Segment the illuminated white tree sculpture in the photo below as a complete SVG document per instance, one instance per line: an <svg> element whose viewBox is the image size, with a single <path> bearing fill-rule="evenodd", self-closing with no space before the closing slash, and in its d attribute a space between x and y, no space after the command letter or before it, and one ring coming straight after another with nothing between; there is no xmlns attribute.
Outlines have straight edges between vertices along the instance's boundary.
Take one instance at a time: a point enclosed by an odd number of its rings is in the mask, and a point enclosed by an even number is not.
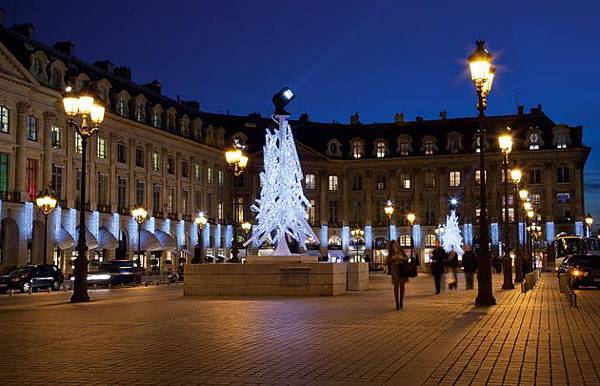
<svg viewBox="0 0 600 386"><path fill-rule="evenodd" d="M458 217L455 210L451 210L451 214L446 216L446 222L443 233L441 235L442 246L445 251L449 254L453 249L461 257L464 253L462 246L463 242L459 225L458 221Z"/></svg>
<svg viewBox="0 0 600 386"><path fill-rule="evenodd" d="M300 165L291 128L288 122L288 115L274 115L273 120L278 123L278 128L271 130L267 128L265 144L263 148L264 158L264 170L260 173L261 189L260 197L250 209L258 213L256 217L258 224L254 227L252 236L245 244L254 243L260 245L266 241L277 244L275 255L282 256L291 255L286 238L286 236L296 240L302 245L306 239L318 240L307 220L310 203L303 193L302 184L303 175Z"/></svg>

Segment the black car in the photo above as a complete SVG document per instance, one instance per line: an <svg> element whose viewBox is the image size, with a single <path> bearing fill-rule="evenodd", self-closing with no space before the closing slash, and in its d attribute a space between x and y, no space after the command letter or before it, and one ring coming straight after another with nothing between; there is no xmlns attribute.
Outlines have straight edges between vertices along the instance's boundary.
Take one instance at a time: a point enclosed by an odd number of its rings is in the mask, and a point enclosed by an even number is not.
<svg viewBox="0 0 600 386"><path fill-rule="evenodd" d="M574 255L565 260L561 267L563 270L571 276L572 288L579 288L579 286L594 286L600 288L600 256L596 255Z"/></svg>
<svg viewBox="0 0 600 386"><path fill-rule="evenodd" d="M41 288L49 288L54 291L59 290L64 280L63 274L57 266L53 265L27 265L0 277L0 292L4 293L11 289L23 292L36 291Z"/></svg>

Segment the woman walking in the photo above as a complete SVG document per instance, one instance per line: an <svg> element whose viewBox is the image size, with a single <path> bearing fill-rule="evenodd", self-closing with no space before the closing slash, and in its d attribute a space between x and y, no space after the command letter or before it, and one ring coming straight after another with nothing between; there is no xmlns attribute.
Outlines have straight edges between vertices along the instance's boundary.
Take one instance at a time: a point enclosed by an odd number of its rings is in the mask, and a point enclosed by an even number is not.
<svg viewBox="0 0 600 386"><path fill-rule="evenodd" d="M391 240L388 245L388 252L387 263L391 270L392 281L394 288L394 296L396 304L396 310L403 308L403 300L405 292L405 286L408 281L409 273L406 268L409 263L408 257L400 247L396 240Z"/></svg>

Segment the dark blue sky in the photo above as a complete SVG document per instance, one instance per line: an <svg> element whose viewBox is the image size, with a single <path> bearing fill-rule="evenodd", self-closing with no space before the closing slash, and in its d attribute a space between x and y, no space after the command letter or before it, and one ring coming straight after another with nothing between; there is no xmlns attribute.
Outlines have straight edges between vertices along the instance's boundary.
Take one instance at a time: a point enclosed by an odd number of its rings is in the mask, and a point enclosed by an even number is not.
<svg viewBox="0 0 600 386"><path fill-rule="evenodd" d="M36 38L49 44L59 40L73 40L77 56L90 62L106 59L132 68L134 81L143 83L159 78L167 95L199 100L203 110L239 114L257 111L267 114L271 111L270 96L283 85L290 85L298 95L291 108L296 114L307 110L312 120L348 122L352 112L359 111L362 122L391 121L395 112L403 111L410 121L418 115L433 119L445 108L450 117L475 115L475 95L466 71L465 57L472 51L475 39L484 38L495 55L498 71L488 108L490 114L515 113L517 103L530 107L541 103L545 112L556 122L584 126L584 142L594 148L600 148L600 29L597 24L600 5L597 1L399 1L384 0L288 1L175 1L125 0L84 1L0 0L0 4L8 11L7 22L31 22L36 26ZM600 218L600 156L594 150L586 165L586 207Z"/></svg>

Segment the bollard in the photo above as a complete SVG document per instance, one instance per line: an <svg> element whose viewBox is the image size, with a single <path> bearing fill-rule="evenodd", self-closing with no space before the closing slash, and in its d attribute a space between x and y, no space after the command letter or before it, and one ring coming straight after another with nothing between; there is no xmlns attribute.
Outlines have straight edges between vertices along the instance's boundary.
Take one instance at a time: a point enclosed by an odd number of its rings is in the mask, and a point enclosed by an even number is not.
<svg viewBox="0 0 600 386"><path fill-rule="evenodd" d="M31 284L28 291L28 295L32 295L33 291L32 285Z"/></svg>
<svg viewBox="0 0 600 386"><path fill-rule="evenodd" d="M13 296L14 290L12 289L11 288L8 292L9 296Z"/></svg>
<svg viewBox="0 0 600 386"><path fill-rule="evenodd" d="M158 279L156 282L156 283L157 288L160 284L160 282Z"/></svg>
<svg viewBox="0 0 600 386"><path fill-rule="evenodd" d="M93 290L97 290L97 284L95 284L97 283L93 284Z"/></svg>
<svg viewBox="0 0 600 386"><path fill-rule="evenodd" d="M146 282L148 281L144 282L145 287L148 287L148 282Z"/></svg>
<svg viewBox="0 0 600 386"><path fill-rule="evenodd" d="M522 282L521 283L521 292L524 293L528 290L527 289L526 282L524 281Z"/></svg>
<svg viewBox="0 0 600 386"><path fill-rule="evenodd" d="M109 282L107 286L108 289L111 289L112 288L112 284Z"/></svg>
<svg viewBox="0 0 600 386"><path fill-rule="evenodd" d="M46 292L50 293L51 291L51 287L47 287L46 290Z"/></svg>

